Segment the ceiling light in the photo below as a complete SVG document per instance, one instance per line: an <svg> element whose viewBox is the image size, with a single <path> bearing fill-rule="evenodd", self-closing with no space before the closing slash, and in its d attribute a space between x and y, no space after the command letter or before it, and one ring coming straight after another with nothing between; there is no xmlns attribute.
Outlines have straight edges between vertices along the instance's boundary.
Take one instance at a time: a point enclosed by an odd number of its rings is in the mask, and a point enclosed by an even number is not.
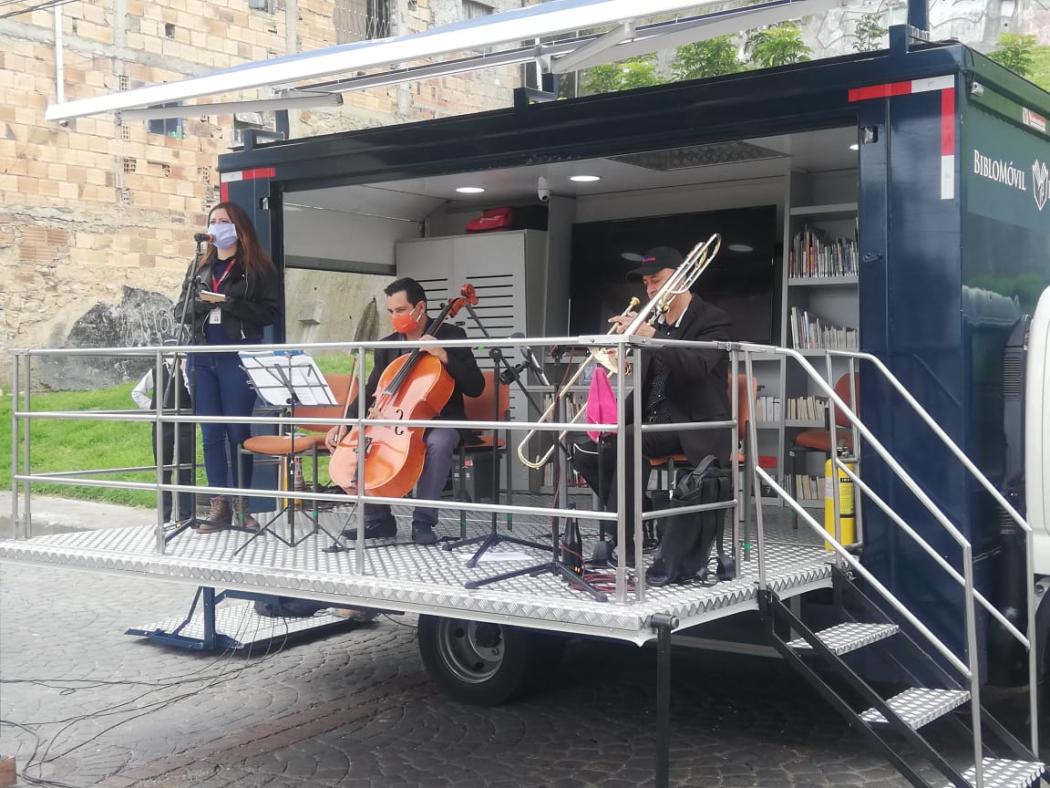
<svg viewBox="0 0 1050 788"><path fill-rule="evenodd" d="M456 188L456 192L463 194L480 194L485 192L485 189L483 187L473 186L462 186Z"/></svg>
<svg viewBox="0 0 1050 788"><path fill-rule="evenodd" d="M728 245L728 249L733 252L740 253L749 253L754 251L754 247L748 244L742 243L734 243Z"/></svg>
<svg viewBox="0 0 1050 788"><path fill-rule="evenodd" d="M580 174L582 175L578 175L570 176L570 181L581 183L592 183L601 180L600 176Z"/></svg>
<svg viewBox="0 0 1050 788"><path fill-rule="evenodd" d="M859 145L858 143L854 143L849 146L850 151L855 151L859 150Z"/></svg>

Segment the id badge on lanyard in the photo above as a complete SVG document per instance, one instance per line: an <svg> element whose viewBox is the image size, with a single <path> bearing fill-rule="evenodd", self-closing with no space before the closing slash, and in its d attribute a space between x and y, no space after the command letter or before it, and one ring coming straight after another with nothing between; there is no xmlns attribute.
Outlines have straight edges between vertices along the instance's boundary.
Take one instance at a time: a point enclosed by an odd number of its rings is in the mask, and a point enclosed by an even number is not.
<svg viewBox="0 0 1050 788"><path fill-rule="evenodd" d="M221 309L217 307L210 310L208 318L208 322L211 324L221 324L222 322Z"/></svg>

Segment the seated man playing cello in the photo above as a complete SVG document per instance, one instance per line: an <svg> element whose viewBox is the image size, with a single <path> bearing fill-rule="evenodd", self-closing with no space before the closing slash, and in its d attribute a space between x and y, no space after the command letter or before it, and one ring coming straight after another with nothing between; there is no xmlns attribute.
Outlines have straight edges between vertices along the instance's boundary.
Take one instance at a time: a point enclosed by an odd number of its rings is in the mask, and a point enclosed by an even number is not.
<svg viewBox="0 0 1050 788"><path fill-rule="evenodd" d="M421 285L411 278L400 278L385 288L387 309L394 331L381 341L417 341L466 339L466 332L461 328L444 322L433 335L425 333L429 322L426 294ZM432 500L438 499L448 480L456 450L461 440L471 438L470 431L435 426L427 429L424 436L425 454L423 469L416 486L418 498ZM464 396L477 397L483 393L484 379L470 348L464 347L447 348L425 347L423 351L436 357L443 365L455 383L454 391L436 419L465 420ZM397 524L388 504L365 505L365 538L388 538L396 536ZM407 343L404 349L381 348L375 351L374 364L366 385L366 404L372 405L382 373L396 358L413 350ZM412 537L415 544L432 545L438 540L433 528L438 519L438 510L430 507L416 507L413 512ZM332 427L326 437L326 444L333 453L348 429L344 426ZM348 529L343 533L349 540L357 537L356 529Z"/></svg>
<svg viewBox="0 0 1050 788"><path fill-rule="evenodd" d="M731 416L727 387L729 372L728 354L722 350L665 347L642 352L642 418L645 423L666 423L728 420ZM692 291L675 295L666 314L655 326L645 323L637 331L637 335L679 340L712 341L729 340L730 318L726 312L704 301ZM641 433L642 489L646 490L650 471L650 458L684 453L694 467L708 454L725 464L731 456L732 437L726 429ZM577 441L573 447L573 463L607 511L617 511L616 476L617 445L615 435L602 437L597 446L591 441ZM646 253L640 266L629 273L630 279L641 279L651 300L683 261L681 254L671 247L657 247ZM632 555L634 527L634 485L628 476L623 504L627 515L628 556ZM627 429L625 452L627 468L634 468L634 430ZM622 330L634 320L636 313L632 312L609 319ZM629 397L626 403L626 423L632 424L632 401Z"/></svg>

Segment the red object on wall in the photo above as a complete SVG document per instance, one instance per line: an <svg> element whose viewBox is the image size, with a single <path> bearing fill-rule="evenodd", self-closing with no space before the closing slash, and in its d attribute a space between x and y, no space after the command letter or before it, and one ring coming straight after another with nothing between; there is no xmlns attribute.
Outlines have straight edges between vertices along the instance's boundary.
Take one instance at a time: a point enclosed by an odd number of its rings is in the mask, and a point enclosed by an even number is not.
<svg viewBox="0 0 1050 788"><path fill-rule="evenodd" d="M466 226L466 232L471 233L510 229L512 225L512 209L508 207L496 208L484 209L480 217L469 221Z"/></svg>

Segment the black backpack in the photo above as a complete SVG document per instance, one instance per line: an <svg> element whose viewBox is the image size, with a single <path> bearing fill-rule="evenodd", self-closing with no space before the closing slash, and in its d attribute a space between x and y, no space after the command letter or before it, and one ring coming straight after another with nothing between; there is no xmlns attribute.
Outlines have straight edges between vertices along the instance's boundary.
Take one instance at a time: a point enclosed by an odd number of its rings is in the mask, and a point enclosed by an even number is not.
<svg viewBox="0 0 1050 788"><path fill-rule="evenodd" d="M261 595L255 600L254 607L255 611L259 616L286 618L307 617L313 616L317 611L333 606L329 603L281 596L267 595Z"/></svg>
<svg viewBox="0 0 1050 788"><path fill-rule="evenodd" d="M715 575L718 581L732 579L735 575L735 566L731 556L726 555L724 548L724 529L732 508L668 516L661 520L660 544L656 557L646 573L646 579L650 586L660 586L697 580L708 583L713 575L710 566L712 548L717 546ZM720 467L716 458L709 454L689 473L681 477L676 485L673 497L653 501L657 508L680 507L711 503L732 501L733 495L731 471Z"/></svg>

